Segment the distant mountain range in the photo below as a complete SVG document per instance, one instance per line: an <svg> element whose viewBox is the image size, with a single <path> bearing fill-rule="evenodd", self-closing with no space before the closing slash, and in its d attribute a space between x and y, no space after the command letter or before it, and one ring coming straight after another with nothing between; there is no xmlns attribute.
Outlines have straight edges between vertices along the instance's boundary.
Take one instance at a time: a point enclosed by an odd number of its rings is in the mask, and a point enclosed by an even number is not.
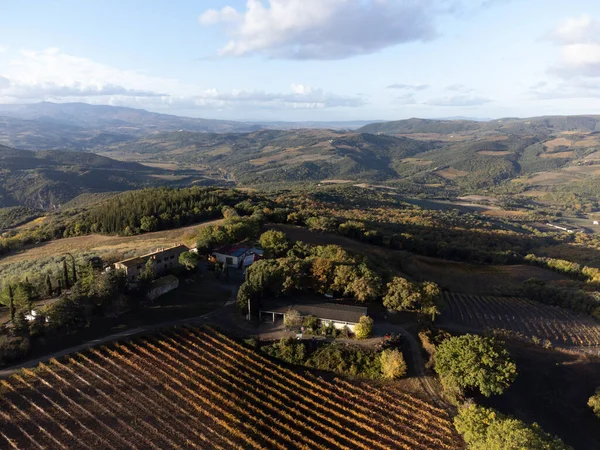
<svg viewBox="0 0 600 450"><path fill-rule="evenodd" d="M572 131L587 132L600 131L600 115L583 115L579 116L548 116L529 118L508 118L486 121L463 120L421 119L415 118L403 120L369 124L362 127L357 131L368 133L380 133L397 135L419 133L440 134L463 133L472 134L481 133L522 134L547 134Z"/></svg>
<svg viewBox="0 0 600 450"><path fill-rule="evenodd" d="M309 128L355 129L374 121L282 122L242 122L183 117L156 113L134 108L78 103L61 103L43 102L41 103L13 105L0 105L0 144L12 147L34 150L46 150L50 149L96 151L104 145L122 142L163 132L179 131L220 133L249 132L265 128L283 130Z"/></svg>
<svg viewBox="0 0 600 450"><path fill-rule="evenodd" d="M360 122L317 122L256 124L178 117L129 108L75 104L40 103L31 105L0 105L0 145L0 178L0 207L19 206L42 209L56 208L80 194L119 191L157 185L184 186L194 184L235 184L249 186L300 184L310 181L319 182L388 184L411 194L434 193L445 196L483 192L503 184L508 191L554 192L559 186L591 195L581 183L595 183L600 172L600 116L553 116L521 119L510 118L487 121L435 119L412 119L364 124ZM322 128L326 125L337 126L338 130ZM362 125L357 131L347 129ZM521 183L504 183L513 180Z"/></svg>

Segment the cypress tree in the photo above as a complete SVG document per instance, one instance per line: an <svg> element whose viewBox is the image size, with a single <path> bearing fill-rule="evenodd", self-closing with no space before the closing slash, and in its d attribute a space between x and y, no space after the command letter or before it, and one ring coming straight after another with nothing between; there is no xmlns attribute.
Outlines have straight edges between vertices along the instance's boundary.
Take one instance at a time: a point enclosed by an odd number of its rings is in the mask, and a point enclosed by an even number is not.
<svg viewBox="0 0 600 450"><path fill-rule="evenodd" d="M8 286L9 296L9 308L11 320L12 321L14 322L15 315L14 298L13 290L11 285Z"/></svg>
<svg viewBox="0 0 600 450"><path fill-rule="evenodd" d="M53 294L53 288L49 273L48 275L47 273L46 281L47 289L47 293L50 298Z"/></svg>
<svg viewBox="0 0 600 450"><path fill-rule="evenodd" d="M77 281L77 277L75 261L73 258L72 265L72 281L74 285Z"/></svg>
<svg viewBox="0 0 600 450"><path fill-rule="evenodd" d="M66 259L64 260L63 261L63 274L65 290L69 288L69 280L67 264Z"/></svg>

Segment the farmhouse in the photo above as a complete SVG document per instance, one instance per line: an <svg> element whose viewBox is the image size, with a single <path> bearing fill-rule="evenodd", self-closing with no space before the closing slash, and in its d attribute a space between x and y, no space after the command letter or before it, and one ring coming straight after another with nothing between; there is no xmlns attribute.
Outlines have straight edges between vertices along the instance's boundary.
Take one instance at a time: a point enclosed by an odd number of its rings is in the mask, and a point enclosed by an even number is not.
<svg viewBox="0 0 600 450"><path fill-rule="evenodd" d="M178 267L179 263L178 259L181 254L189 250L187 246L180 244L169 248L161 248L152 253L128 259L115 263L113 267L117 270L124 271L129 282L135 282L144 269L146 264L150 260L154 260L156 275L162 275L168 270Z"/></svg>
<svg viewBox="0 0 600 450"><path fill-rule="evenodd" d="M212 252L212 260L233 267L239 268L242 263L249 252L250 248L241 244L234 244L232 245L226 245L219 248Z"/></svg>
<svg viewBox="0 0 600 450"><path fill-rule="evenodd" d="M322 326L328 326L331 322L335 328L341 329L347 326L351 332L354 332L355 325L359 323L360 317L367 315L367 307L327 302L312 302L306 301L293 304L286 302L265 304L259 308L259 318L262 322L263 317L270 319L274 322L279 318L284 319L288 311L294 310L299 312L302 317L311 316L316 317Z"/></svg>

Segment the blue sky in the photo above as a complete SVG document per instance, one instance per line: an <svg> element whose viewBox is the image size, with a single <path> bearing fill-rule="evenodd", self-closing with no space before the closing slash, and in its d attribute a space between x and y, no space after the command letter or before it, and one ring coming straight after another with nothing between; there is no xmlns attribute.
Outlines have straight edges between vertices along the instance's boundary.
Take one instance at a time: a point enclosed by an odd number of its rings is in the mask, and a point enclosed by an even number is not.
<svg viewBox="0 0 600 450"><path fill-rule="evenodd" d="M600 113L600 2L593 0L224 0L162 2L129 0L95 2L62 0L20 1L0 0L0 103L26 103L40 101L74 101L139 107L154 111L200 117L242 120L342 120L401 119L411 117L495 117Z"/></svg>

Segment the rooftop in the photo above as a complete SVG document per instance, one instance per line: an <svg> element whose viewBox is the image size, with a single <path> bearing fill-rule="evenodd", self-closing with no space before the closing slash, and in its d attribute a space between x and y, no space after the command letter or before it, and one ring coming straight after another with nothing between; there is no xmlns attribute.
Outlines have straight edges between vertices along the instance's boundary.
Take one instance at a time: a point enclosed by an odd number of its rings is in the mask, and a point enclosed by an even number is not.
<svg viewBox="0 0 600 450"><path fill-rule="evenodd" d="M355 323L359 322L360 317L367 315L367 307L338 303L325 302L301 301L296 303L289 301L273 301L259 307L261 312L268 312L285 313L290 310L296 310L303 316L311 315L321 319L331 320L344 322Z"/></svg>
<svg viewBox="0 0 600 450"><path fill-rule="evenodd" d="M181 244L170 247L159 249L154 252L145 255L134 257L120 261L114 264L121 264L127 267L132 267L141 264L145 264L148 259L153 256L161 254L166 252L175 250L188 251L188 247L182 244Z"/></svg>
<svg viewBox="0 0 600 450"><path fill-rule="evenodd" d="M240 244L233 244L231 245L226 245L218 248L212 253L219 253L225 255L231 256L238 257L242 255L248 251L248 247L244 245Z"/></svg>

